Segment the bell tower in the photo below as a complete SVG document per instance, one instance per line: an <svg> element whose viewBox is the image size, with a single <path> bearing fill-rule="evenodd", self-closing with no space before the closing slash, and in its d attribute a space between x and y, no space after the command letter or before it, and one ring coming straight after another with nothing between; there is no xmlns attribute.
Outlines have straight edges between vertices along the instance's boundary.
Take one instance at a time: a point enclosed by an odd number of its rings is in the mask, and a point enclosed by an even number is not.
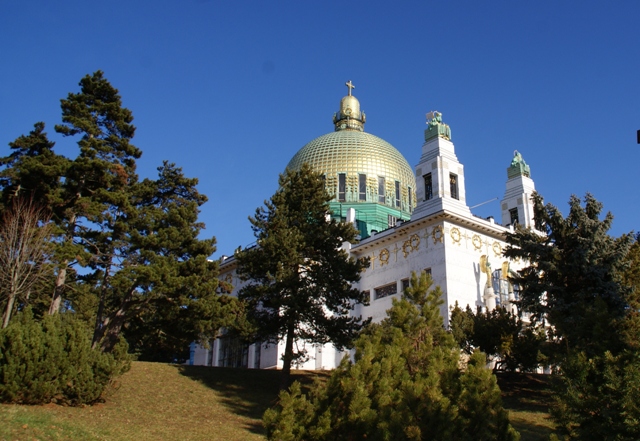
<svg viewBox="0 0 640 441"><path fill-rule="evenodd" d="M508 179L506 183L506 189L505 194L501 202L502 222L503 226L518 224L526 228L534 226L533 213L533 204L531 200L531 196L535 190L534 182L531 178L530 168L525 162L521 154L516 150L511 164L507 169Z"/></svg>
<svg viewBox="0 0 640 441"><path fill-rule="evenodd" d="M458 161L451 138L451 131L449 126L442 122L442 113L435 111L427 113L427 128L425 132L425 142L422 147L422 155L418 164L415 169L417 193L417 206L413 215L412 219L428 216L444 210L467 216L471 216L470 210L466 203L466 197L464 171L463 165Z"/></svg>

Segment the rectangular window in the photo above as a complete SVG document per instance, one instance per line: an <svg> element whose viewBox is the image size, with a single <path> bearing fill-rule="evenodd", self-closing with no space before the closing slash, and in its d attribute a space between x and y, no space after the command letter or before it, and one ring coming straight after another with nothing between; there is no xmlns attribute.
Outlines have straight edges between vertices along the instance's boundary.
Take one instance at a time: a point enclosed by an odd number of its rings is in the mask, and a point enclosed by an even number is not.
<svg viewBox="0 0 640 441"><path fill-rule="evenodd" d="M517 207L509 210L511 223L513 225L517 225L519 222L518 209Z"/></svg>
<svg viewBox="0 0 640 441"><path fill-rule="evenodd" d="M359 200L362 201L366 201L366 175L362 174L359 174Z"/></svg>
<svg viewBox="0 0 640 441"><path fill-rule="evenodd" d="M362 292L363 296L369 301L371 300L370 294L370 290L365 290L363 291Z"/></svg>
<svg viewBox="0 0 640 441"><path fill-rule="evenodd" d="M248 368L248 353L249 345L244 343L238 338L233 338L226 336L220 339L219 356L219 366L221 367Z"/></svg>
<svg viewBox="0 0 640 441"><path fill-rule="evenodd" d="M451 197L454 199L459 199L458 190L458 177L456 174L450 173L450 189Z"/></svg>
<svg viewBox="0 0 640 441"><path fill-rule="evenodd" d="M399 181L395 181L395 206L398 208L400 208L401 204L400 191L400 183Z"/></svg>
<svg viewBox="0 0 640 441"><path fill-rule="evenodd" d="M404 294L404 292L410 285L409 278L406 278L401 280L402 287L402 291Z"/></svg>
<svg viewBox="0 0 640 441"><path fill-rule="evenodd" d="M375 299L378 299L392 295L397 294L397 284L395 281L394 283L379 287L374 289L375 295Z"/></svg>
<svg viewBox="0 0 640 441"><path fill-rule="evenodd" d="M432 177L431 173L429 173L423 176L424 180L425 190L425 201L428 200L432 199L433 195L432 181Z"/></svg>
<svg viewBox="0 0 640 441"><path fill-rule="evenodd" d="M385 202L385 178L383 177L378 177L378 202L384 204Z"/></svg>
<svg viewBox="0 0 640 441"><path fill-rule="evenodd" d="M431 268L425 268L424 271L427 275L431 275L432 273Z"/></svg>
<svg viewBox="0 0 640 441"><path fill-rule="evenodd" d="M388 215L388 227L391 228L396 226L398 218L392 215Z"/></svg>
<svg viewBox="0 0 640 441"><path fill-rule="evenodd" d="M343 202L346 200L346 174L342 173L341 173L339 174L338 175L338 201Z"/></svg>
<svg viewBox="0 0 640 441"><path fill-rule="evenodd" d="M409 207L409 212L412 212L413 199L412 198L412 191L411 187L408 187L408 191Z"/></svg>

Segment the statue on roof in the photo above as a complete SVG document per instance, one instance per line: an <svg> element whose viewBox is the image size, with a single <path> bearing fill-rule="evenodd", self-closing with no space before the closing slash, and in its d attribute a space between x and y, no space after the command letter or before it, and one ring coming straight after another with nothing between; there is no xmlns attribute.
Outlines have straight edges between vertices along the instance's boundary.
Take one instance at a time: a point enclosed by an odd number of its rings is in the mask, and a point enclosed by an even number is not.
<svg viewBox="0 0 640 441"><path fill-rule="evenodd" d="M530 178L530 167L527 165L522 156L517 150L514 150L514 156L508 169L508 176L509 178L520 175L523 175Z"/></svg>
<svg viewBox="0 0 640 441"><path fill-rule="evenodd" d="M428 128L425 131L425 141L435 137L440 137L449 140L451 139L451 131L449 126L442 121L442 113L437 111L432 111L426 114Z"/></svg>

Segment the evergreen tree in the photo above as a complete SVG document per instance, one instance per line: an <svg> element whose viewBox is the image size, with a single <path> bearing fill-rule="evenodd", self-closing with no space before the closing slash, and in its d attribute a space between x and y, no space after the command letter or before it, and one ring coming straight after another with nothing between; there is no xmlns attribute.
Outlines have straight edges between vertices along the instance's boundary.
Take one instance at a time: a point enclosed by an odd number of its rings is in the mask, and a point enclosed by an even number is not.
<svg viewBox="0 0 640 441"><path fill-rule="evenodd" d="M72 405L79 405L99 400L113 378L127 371L130 365L125 342L121 341L114 352L107 354L91 350L90 334L84 324L75 318L74 314L60 314L53 316L46 316L41 320L35 320L29 307L16 317L7 328L0 330L0 401L24 404L42 404L50 402Z"/></svg>
<svg viewBox="0 0 640 441"><path fill-rule="evenodd" d="M508 245L504 256L513 259L521 259L529 263L513 277L513 282L521 286L520 307L525 311L533 312L533 318L544 319L549 323L559 351L566 353L568 349L583 351L589 356L602 354L608 350L615 354L624 348L619 338L621 321L628 309L620 277L632 238L629 234L616 239L607 234L614 216L609 213L600 221L602 205L589 194L585 198L583 207L579 198L571 196L569 214L565 219L558 209L550 204L544 205L542 197L536 193L533 197L534 207L534 218L536 229L520 229L507 236Z"/></svg>
<svg viewBox="0 0 640 441"><path fill-rule="evenodd" d="M55 205L60 199L62 180L70 163L67 159L53 151L54 143L50 141L44 131L45 125L40 121L29 134L21 136L9 144L12 151L10 155L0 158L0 210L2 214L2 292L3 327L7 325L13 311L23 308L27 303L31 305L37 315L41 315L44 308L49 309L53 282L48 279L54 275L51 265L51 246L59 232L56 223Z"/></svg>
<svg viewBox="0 0 640 441"><path fill-rule="evenodd" d="M454 439L459 440L517 440L519 436L509 423L507 413L502 407L500 392L494 376L485 367L485 356L475 352L464 367L461 360L460 351L451 335L444 329L439 307L442 303L440 288L431 289L431 277L424 273L418 278L414 273L402 299L395 299L386 319L379 324L368 325L356 342L355 363L346 357L325 384L316 382L308 396L301 394L299 385L295 382L289 392L282 391L277 407L266 412L263 419L270 440L351 440L355 439L388 440Z"/></svg>
<svg viewBox="0 0 640 441"><path fill-rule="evenodd" d="M451 313L450 329L457 342L467 354L472 354L477 348L488 356L487 362L495 362L495 370L520 371L535 371L545 358L542 352L546 341L546 336L544 330L534 324L525 325L519 317L502 307L498 307L491 311L483 311L479 306L474 313L468 305L463 311L456 303Z"/></svg>
<svg viewBox="0 0 640 441"><path fill-rule="evenodd" d="M70 93L66 99L61 100L63 124L55 126L56 131L66 136L81 135L78 144L80 152L66 172L62 207L62 225L65 235L58 254L64 256L61 262L50 312L54 313L59 309L66 276L67 267L72 261L70 254L74 252L79 256L82 264L100 273L99 304L96 321L96 335L104 316L104 310L110 278L127 230L126 219L132 210L130 190L137 182L135 160L141 156L141 151L130 142L134 135L133 116L130 110L123 107L119 93L106 79L101 71L86 76L80 81L81 93Z"/></svg>
<svg viewBox="0 0 640 441"><path fill-rule="evenodd" d="M44 122L39 122L34 125L34 129L27 135L22 135L9 144L12 152L9 156L0 158L0 186L2 205L6 208L15 197L30 201L50 216L54 215L52 207L58 202L62 183L61 179L65 174L70 162L64 156L56 154L53 149L55 144L49 140L44 130L45 126Z"/></svg>
<svg viewBox="0 0 640 441"><path fill-rule="evenodd" d="M189 341L212 337L228 312L233 313L239 308L233 300L220 298L217 293L217 264L207 259L214 251L215 239L197 239L204 226L197 221L200 207L207 199L196 190L197 180L186 178L177 166L166 163L160 168L158 180L146 179L140 182L136 173L136 162L142 152L131 143L135 130L131 111L123 107L119 93L107 80L100 70L81 79L79 92L70 94L61 101L62 122L55 130L65 136L78 138L79 155L72 161L56 154L40 122L28 136L22 136L9 145L14 150L7 158L0 158L0 177L1 203L7 207L15 197L31 197L50 214L53 226L50 261L55 269L51 282L45 285L50 301L48 312L53 315L62 309L71 310L78 318L91 323L93 330L92 346L108 352L115 349L123 331L139 354L153 349L155 337L165 354L187 347ZM2 302L3 313L8 303Z"/></svg>
<svg viewBox="0 0 640 441"><path fill-rule="evenodd" d="M571 197L569 214L565 219L557 208L550 204L544 205L541 197L536 194L533 198L536 231L520 229L508 236L509 246L505 253L506 257L523 259L528 263L513 280L521 286L521 307L534 312L537 317L548 321L555 343L556 362L559 368L560 382L554 414L561 432L569 438L592 440L635 440L640 438L640 412L638 391L640 384L640 359L637 341L638 304L633 288L637 270L630 263L637 259L630 235L613 238L607 234L613 218L610 212L600 221L602 205L589 194L584 198L584 207L576 196Z"/></svg>
<svg viewBox="0 0 640 441"><path fill-rule="evenodd" d="M207 259L215 250L215 239L197 239L204 225L197 221L200 206L208 199L196 190L197 179L186 178L176 165L166 162L158 168L159 176L157 180L146 179L133 188L135 210L127 220L127 245L119 249L119 268L110 278L102 317L94 339L94 346L98 341L104 350L110 350L125 325L124 332L135 351L144 352L154 348L153 336L158 336L158 345L170 348L169 352L182 350L192 341L213 336L221 326L231 300L223 303L217 293L217 262Z"/></svg>
<svg viewBox="0 0 640 441"><path fill-rule="evenodd" d="M331 342L339 349L349 347L362 325L360 318L348 316L355 304L368 302L366 295L351 286L369 262L349 258L342 246L344 242L355 243L357 232L353 226L329 218L329 202L332 197L325 192L323 179L306 164L299 171L287 170L279 179L280 188L264 206L257 209L255 216L250 219L258 245L237 253L239 275L250 282L239 292L239 298L247 302L250 318L257 330L254 341L276 343L284 339L285 345L282 387L287 387L291 364L305 355L304 349L294 350L294 342L299 339L312 343L323 344Z"/></svg>

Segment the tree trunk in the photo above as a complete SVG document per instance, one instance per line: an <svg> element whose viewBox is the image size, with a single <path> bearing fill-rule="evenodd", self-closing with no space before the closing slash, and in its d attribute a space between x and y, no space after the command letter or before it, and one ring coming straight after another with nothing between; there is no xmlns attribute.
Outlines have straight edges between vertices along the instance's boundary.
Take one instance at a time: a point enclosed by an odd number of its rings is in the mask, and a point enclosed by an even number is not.
<svg viewBox="0 0 640 441"><path fill-rule="evenodd" d="M58 313L60 309L63 291L66 280L67 269L69 264L69 260L64 260L61 265L57 276L50 306L48 313L51 315ZM73 213L69 221L69 225L66 232L66 243L73 243L76 215Z"/></svg>
<svg viewBox="0 0 640 441"><path fill-rule="evenodd" d="M92 344L92 349L96 349L99 345L102 352L110 352L118 341L119 336L126 319L126 314L131 308L135 309L140 307L141 303L134 301L134 293L138 286L137 283L134 283L121 303L120 307L115 311L105 318L96 323Z"/></svg>
<svg viewBox="0 0 640 441"><path fill-rule="evenodd" d="M3 320L2 329L6 328L7 327L10 320L15 302L15 295L12 294L7 301L7 306L5 312L3 316Z"/></svg>
<svg viewBox="0 0 640 441"><path fill-rule="evenodd" d="M49 315L53 315L59 312L62 298L62 293L66 279L67 266L67 262L64 262L57 276L51 301L48 313Z"/></svg>
<svg viewBox="0 0 640 441"><path fill-rule="evenodd" d="M104 309L106 297L106 287L108 286L109 274L108 270L106 270L103 278L102 285L100 291L100 295L95 325L94 326L94 333L92 341L92 348L97 347L104 335L105 331L103 328L106 324L104 318Z"/></svg>
<svg viewBox="0 0 640 441"><path fill-rule="evenodd" d="M295 335L295 325L292 321L288 326L285 347L285 352L283 356L283 368L281 378L280 390L286 390L290 385L291 370L291 366L293 358L293 347Z"/></svg>

